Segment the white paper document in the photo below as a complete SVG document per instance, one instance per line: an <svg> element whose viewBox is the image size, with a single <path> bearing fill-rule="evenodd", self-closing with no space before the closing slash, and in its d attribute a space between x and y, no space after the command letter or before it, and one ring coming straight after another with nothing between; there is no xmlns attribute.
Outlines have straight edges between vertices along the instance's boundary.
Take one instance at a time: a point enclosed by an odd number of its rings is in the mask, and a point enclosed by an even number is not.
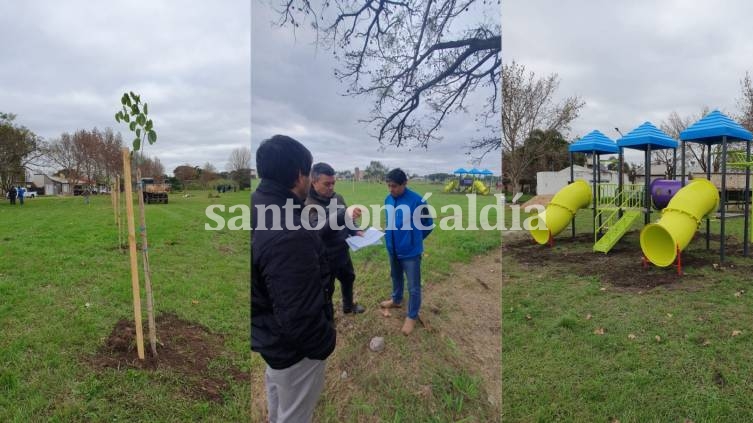
<svg viewBox="0 0 753 423"><path fill-rule="evenodd" d="M353 252L357 251L362 248L373 245L379 244L381 239L385 234L382 232L373 228L369 228L364 232L364 236L352 236L347 238L346 241L350 247Z"/></svg>

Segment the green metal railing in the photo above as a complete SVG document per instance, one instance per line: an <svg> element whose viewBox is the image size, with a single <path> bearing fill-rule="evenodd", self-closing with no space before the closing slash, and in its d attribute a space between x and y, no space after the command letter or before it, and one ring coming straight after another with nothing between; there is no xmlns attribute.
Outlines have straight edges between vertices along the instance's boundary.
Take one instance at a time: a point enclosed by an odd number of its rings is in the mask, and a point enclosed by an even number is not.
<svg viewBox="0 0 753 423"><path fill-rule="evenodd" d="M598 242L598 237L600 233L605 233L610 227L614 226L621 217L619 211L627 209L643 209L645 192L643 184L624 184L621 190L617 184L598 184L599 194L597 204L597 212L594 219L594 225L596 229L594 233L594 242Z"/></svg>

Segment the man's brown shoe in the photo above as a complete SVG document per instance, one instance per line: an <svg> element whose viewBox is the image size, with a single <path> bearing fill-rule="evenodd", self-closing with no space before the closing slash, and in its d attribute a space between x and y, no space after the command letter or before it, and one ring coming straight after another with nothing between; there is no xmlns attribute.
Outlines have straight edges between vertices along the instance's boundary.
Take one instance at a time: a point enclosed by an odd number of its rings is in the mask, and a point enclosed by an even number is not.
<svg viewBox="0 0 753 423"><path fill-rule="evenodd" d="M380 302L380 307L383 308L400 308L401 306L401 304L396 303L391 299L390 299Z"/></svg>

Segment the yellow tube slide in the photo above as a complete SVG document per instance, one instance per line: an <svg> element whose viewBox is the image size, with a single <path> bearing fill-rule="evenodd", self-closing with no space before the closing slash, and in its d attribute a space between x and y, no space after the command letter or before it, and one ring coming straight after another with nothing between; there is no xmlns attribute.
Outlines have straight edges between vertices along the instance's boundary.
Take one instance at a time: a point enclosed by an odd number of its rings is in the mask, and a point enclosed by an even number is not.
<svg viewBox="0 0 753 423"><path fill-rule="evenodd" d="M678 191L663 211L661 219L657 223L647 225L640 233L640 243L644 256L655 265L662 267L670 266L676 260L677 252L685 249L693 237L703 218L707 215L716 211L719 205L719 194L717 188L709 180L697 178Z"/></svg>
<svg viewBox="0 0 753 423"><path fill-rule="evenodd" d="M475 188L476 192L480 193L482 195L488 195L490 189L483 182L479 180L475 180L473 184Z"/></svg>
<svg viewBox="0 0 753 423"><path fill-rule="evenodd" d="M550 234L553 237L560 233L569 223L575 215L578 209L588 206L591 202L592 196L591 188L587 182L583 180L577 180L558 191L544 211L530 221L532 229L530 232L536 242L543 245L549 241Z"/></svg>

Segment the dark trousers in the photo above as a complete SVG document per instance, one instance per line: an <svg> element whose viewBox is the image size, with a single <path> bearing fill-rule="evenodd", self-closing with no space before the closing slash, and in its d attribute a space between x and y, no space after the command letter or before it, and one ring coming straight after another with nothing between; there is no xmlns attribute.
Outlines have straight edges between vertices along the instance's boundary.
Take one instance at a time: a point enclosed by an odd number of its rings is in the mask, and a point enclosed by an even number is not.
<svg viewBox="0 0 753 423"><path fill-rule="evenodd" d="M351 258L348 255L347 260L331 261L331 277L330 286L334 289L334 280L336 279L340 281L342 296L342 302L344 310L350 310L353 306L353 289L355 278L354 270Z"/></svg>

